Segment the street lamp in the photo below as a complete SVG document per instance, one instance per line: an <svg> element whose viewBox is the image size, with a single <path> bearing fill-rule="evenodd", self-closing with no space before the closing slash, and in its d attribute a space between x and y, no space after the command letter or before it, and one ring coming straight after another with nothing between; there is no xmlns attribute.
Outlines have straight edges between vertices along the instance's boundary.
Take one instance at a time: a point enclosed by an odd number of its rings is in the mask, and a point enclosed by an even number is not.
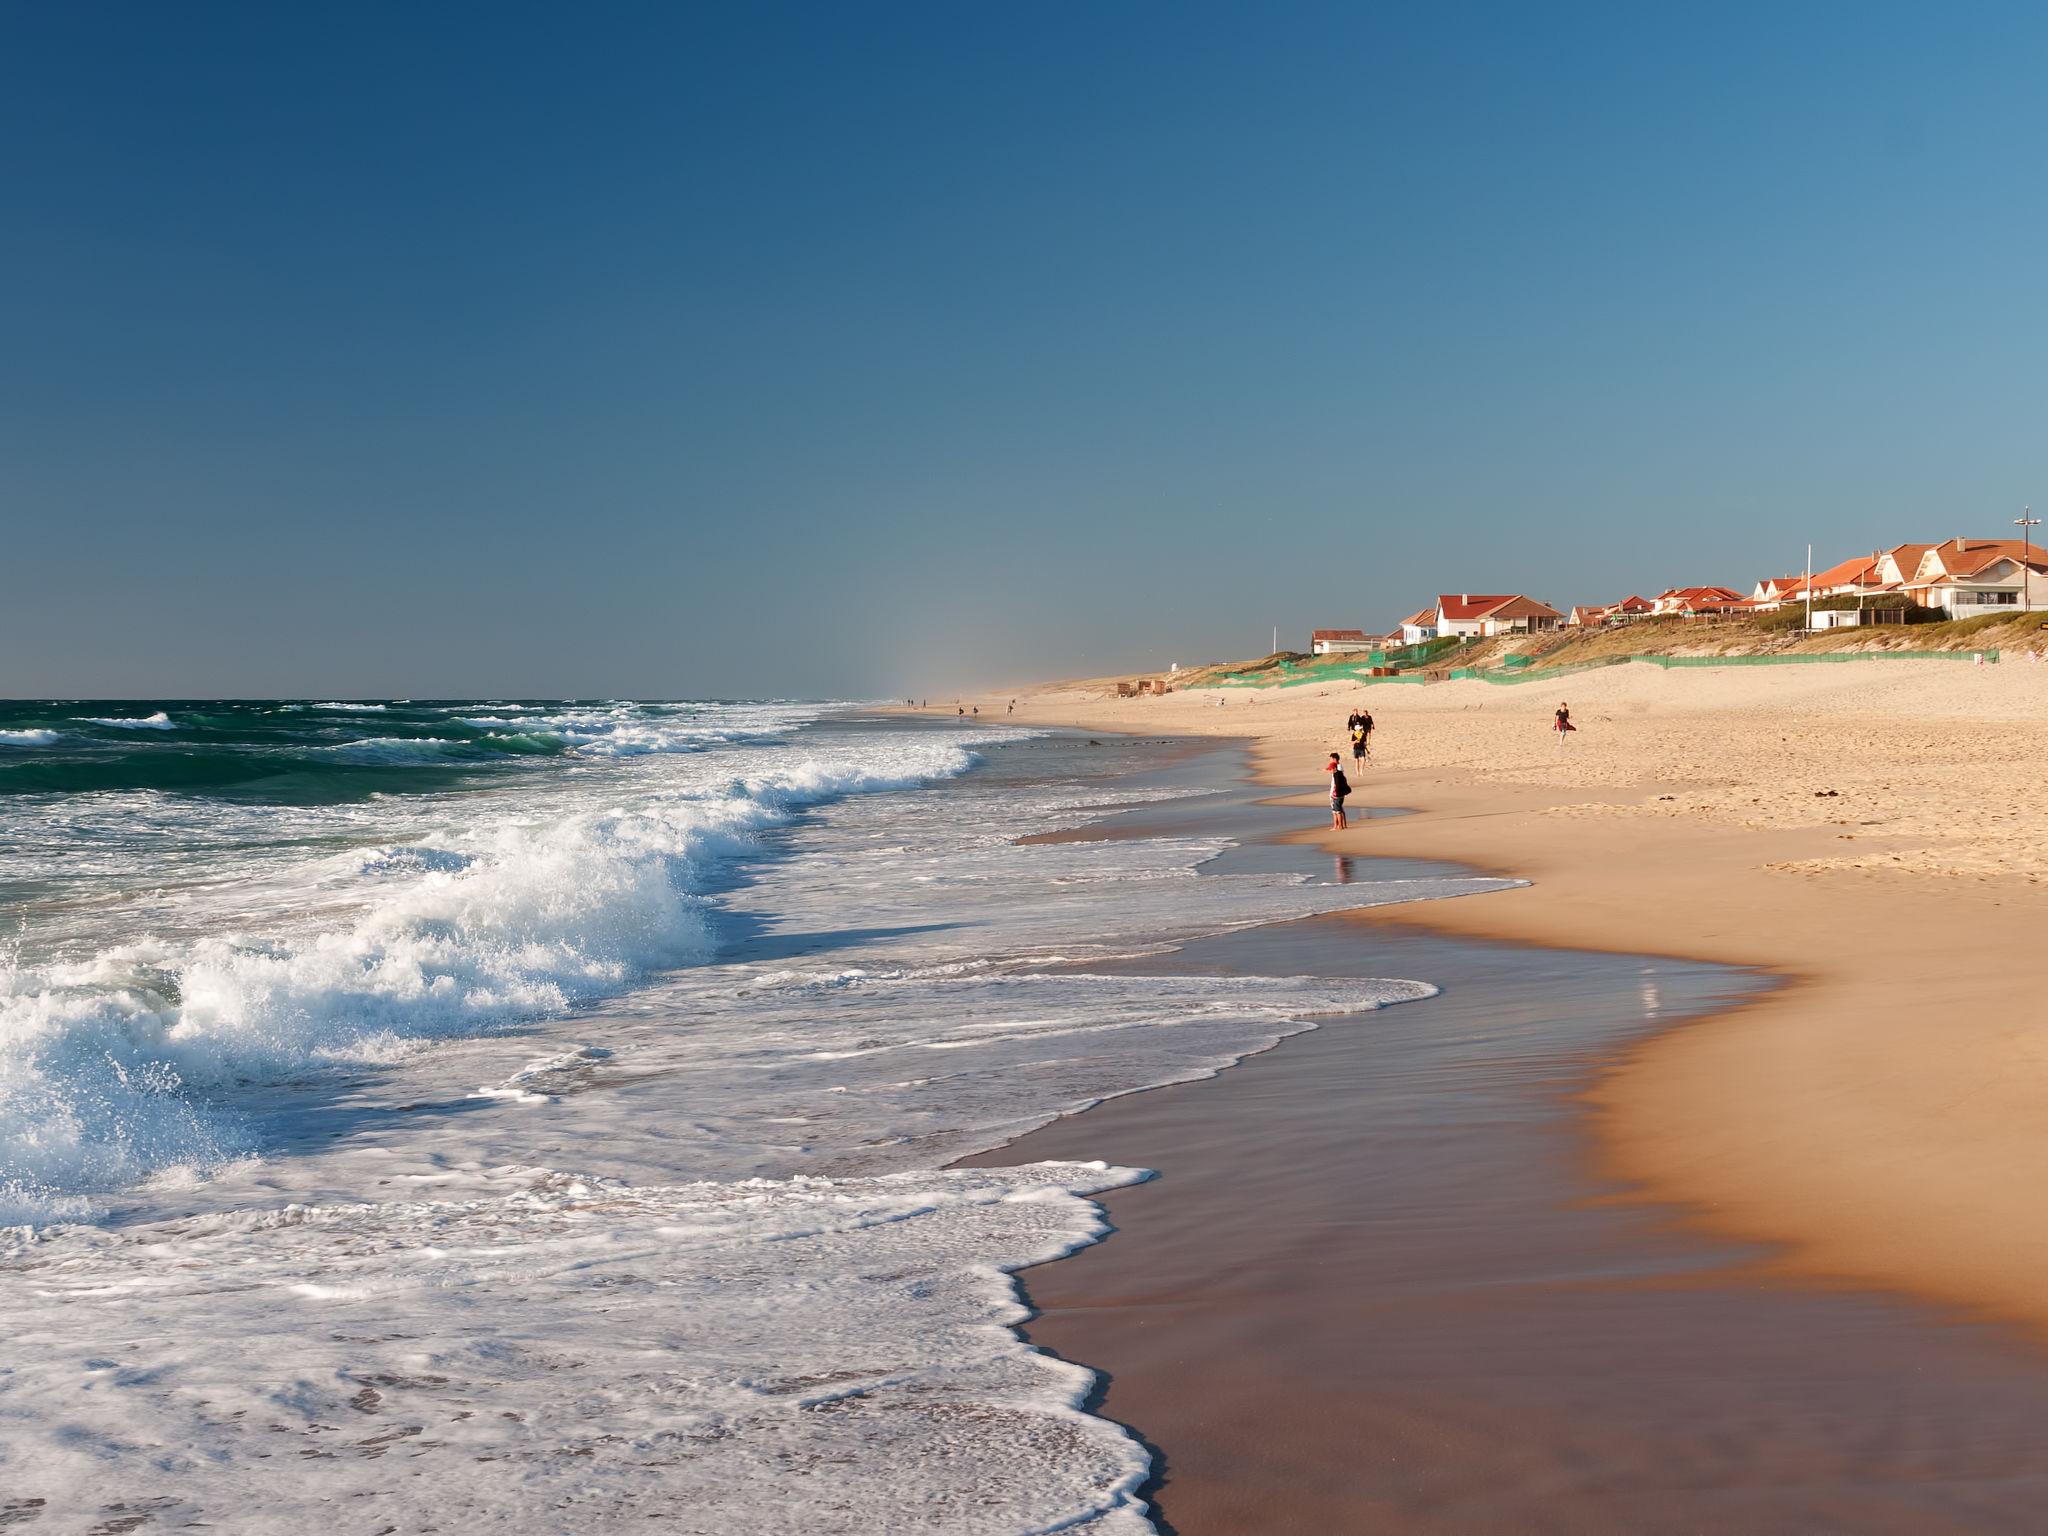
<svg viewBox="0 0 2048 1536"><path fill-rule="evenodd" d="M2031 517L2031 506L2023 508L2023 517L2014 520L2014 525L2022 527L2023 545L2023 557L2021 575L2021 604L2023 612L2031 612L2030 594L2031 579L2030 560L2030 531L2033 526L2038 526L2042 520Z"/></svg>

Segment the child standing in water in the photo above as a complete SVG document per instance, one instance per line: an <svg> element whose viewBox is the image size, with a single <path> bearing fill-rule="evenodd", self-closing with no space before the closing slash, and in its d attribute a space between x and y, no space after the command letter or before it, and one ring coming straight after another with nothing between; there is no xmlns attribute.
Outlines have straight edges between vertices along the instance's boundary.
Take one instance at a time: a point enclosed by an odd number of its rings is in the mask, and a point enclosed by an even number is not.
<svg viewBox="0 0 2048 1536"><path fill-rule="evenodd" d="M1331 752L1325 769L1330 778L1330 792L1332 812L1332 828L1336 830L1348 829L1348 821L1345 810L1345 801L1350 792L1350 786L1342 768L1339 753Z"/></svg>

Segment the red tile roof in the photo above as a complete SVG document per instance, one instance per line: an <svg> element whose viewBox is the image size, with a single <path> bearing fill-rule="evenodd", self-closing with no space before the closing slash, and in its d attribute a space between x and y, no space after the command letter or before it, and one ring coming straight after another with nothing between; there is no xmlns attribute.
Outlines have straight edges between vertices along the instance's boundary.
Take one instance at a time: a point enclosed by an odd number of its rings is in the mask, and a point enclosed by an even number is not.
<svg viewBox="0 0 2048 1536"><path fill-rule="evenodd" d="M1501 594L1485 595L1468 593L1459 595L1441 594L1438 598L1438 608L1444 619L1454 621L1471 621L1485 617L1495 608L1514 599L1515 594Z"/></svg>
<svg viewBox="0 0 2048 1536"><path fill-rule="evenodd" d="M1312 631L1312 643L1318 641L1364 641L1369 638L1364 631L1357 629L1317 629Z"/></svg>
<svg viewBox="0 0 2048 1536"><path fill-rule="evenodd" d="M1724 606L1734 604L1748 604L1748 599L1730 589L1716 586L1696 586L1668 589L1660 594L1659 601L1666 601L1687 606Z"/></svg>
<svg viewBox="0 0 2048 1536"><path fill-rule="evenodd" d="M2001 560L2008 559L2026 563L2036 570L2047 568L2048 552L2040 546L2014 539L1968 540L1959 538L1933 548L1944 571L1951 576L1972 576Z"/></svg>
<svg viewBox="0 0 2048 1536"><path fill-rule="evenodd" d="M1524 595L1516 595L1502 601L1486 611L1483 617L1489 619L1536 618L1563 618L1562 614L1544 603Z"/></svg>

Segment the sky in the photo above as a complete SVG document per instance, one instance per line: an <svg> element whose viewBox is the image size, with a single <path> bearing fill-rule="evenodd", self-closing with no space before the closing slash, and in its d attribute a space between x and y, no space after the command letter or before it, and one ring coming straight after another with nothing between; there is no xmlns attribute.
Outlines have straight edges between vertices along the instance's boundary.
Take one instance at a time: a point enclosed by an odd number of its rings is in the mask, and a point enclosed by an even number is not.
<svg viewBox="0 0 2048 1536"><path fill-rule="evenodd" d="M886 696L1257 655L1321 626L1384 628L1443 591L1528 592L1560 607L1685 584L1737 585L1908 539L2008 535L2023 505L2048 503L2048 141L2048 9L2024 5L938 3L0 4L0 696Z"/></svg>

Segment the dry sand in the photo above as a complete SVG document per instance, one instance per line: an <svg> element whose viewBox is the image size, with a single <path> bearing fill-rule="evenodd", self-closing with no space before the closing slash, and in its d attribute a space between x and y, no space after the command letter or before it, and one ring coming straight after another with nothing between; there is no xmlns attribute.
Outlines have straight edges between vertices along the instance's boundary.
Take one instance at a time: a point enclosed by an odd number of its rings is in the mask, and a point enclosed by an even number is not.
<svg viewBox="0 0 2048 1536"><path fill-rule="evenodd" d="M1556 685L1321 686L1192 692L1127 701L1100 687L1061 685L1021 695L1016 718L1105 729L1250 736L1276 783L1313 781L1354 703L1376 714L1375 761L1358 778L1361 800L1414 807L1421 814L1310 835L1341 851L1447 858L1533 880L1531 888L1377 914L1373 919L1557 946L1654 953L1768 968L1796 982L1754 1007L1675 1030L1633 1050L1604 1073L1590 1099L1607 1173L1728 1236L1774 1244L1776 1271L1803 1279L1883 1286L2048 1329L2048 1210L2037 1191L2048 1162L2048 1034L2039 945L2048 912L2048 817L2034 798L2048 744L2048 666L1907 662L1670 671L1636 665L1574 676L1563 694L1582 729L1562 747L1548 729Z"/></svg>

